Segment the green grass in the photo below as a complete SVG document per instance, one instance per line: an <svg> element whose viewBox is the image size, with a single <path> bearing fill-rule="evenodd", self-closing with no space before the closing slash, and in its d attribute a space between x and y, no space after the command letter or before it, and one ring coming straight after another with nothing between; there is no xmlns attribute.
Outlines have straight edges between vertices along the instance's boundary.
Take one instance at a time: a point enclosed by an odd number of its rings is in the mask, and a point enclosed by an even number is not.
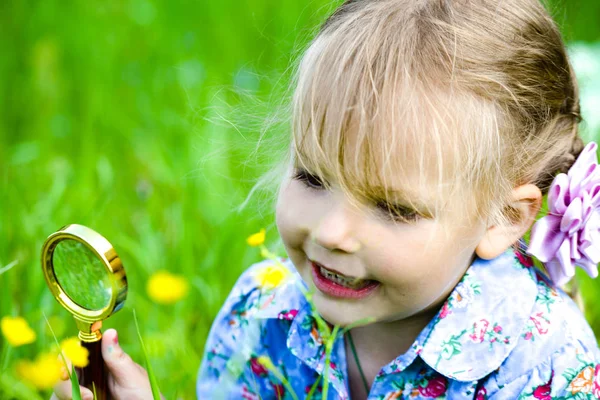
<svg viewBox="0 0 600 400"><path fill-rule="evenodd" d="M86 224L108 238L119 253L127 271L129 293L126 306L104 324L118 329L123 348L142 364L144 357L131 312L136 309L146 349L165 398L194 398L195 379L209 327L236 278L245 267L261 258L255 249L248 248L244 238L264 226L270 239L276 238L270 193L256 195L245 209L236 211L260 174L277 162L285 145L282 124L275 124L257 152L257 143L266 120L284 100L291 66L317 25L339 1L293 1L237 0L185 2L137 0L92 2L80 0L12 1L0 3L0 172L0 315L23 315L39 334L36 343L12 350L9 366L17 359L30 357L52 346L53 340L42 315L47 314L59 339L77 334L74 321L51 296L43 278L40 262L41 245L47 236L68 223ZM192 288L186 299L170 307L153 304L144 291L147 279L153 272L163 269L186 276ZM571 39L597 40L600 27L583 23L596 7L596 1L580 2L572 18L570 2L563 21ZM31 399L35 395L13 375L10 368L0 376L0 398ZM590 304L598 298L597 284L585 279L582 286ZM600 333L600 317L590 310L589 319Z"/></svg>
<svg viewBox="0 0 600 400"><path fill-rule="evenodd" d="M136 330L138 337L139 343L141 347L143 358L143 364L147 372L149 381L151 388L153 400L161 400L159 384L158 383L152 367L151 361L148 355L139 326L135 309L133 314Z"/></svg>

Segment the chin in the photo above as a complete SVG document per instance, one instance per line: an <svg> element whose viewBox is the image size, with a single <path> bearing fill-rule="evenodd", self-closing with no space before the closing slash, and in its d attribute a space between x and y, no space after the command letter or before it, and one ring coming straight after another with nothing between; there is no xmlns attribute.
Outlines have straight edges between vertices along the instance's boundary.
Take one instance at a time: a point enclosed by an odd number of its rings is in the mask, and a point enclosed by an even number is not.
<svg viewBox="0 0 600 400"><path fill-rule="evenodd" d="M320 293L316 293L313 298L316 309L321 317L327 322L332 325L337 325L344 327L372 317L372 316L360 309L360 306L341 302L338 305L336 300L326 297Z"/></svg>
<svg viewBox="0 0 600 400"><path fill-rule="evenodd" d="M339 314L337 314L323 313L319 311L319 313L324 320L328 323L333 326L337 325L343 328L356 322L358 321L355 319L349 318L345 318Z"/></svg>

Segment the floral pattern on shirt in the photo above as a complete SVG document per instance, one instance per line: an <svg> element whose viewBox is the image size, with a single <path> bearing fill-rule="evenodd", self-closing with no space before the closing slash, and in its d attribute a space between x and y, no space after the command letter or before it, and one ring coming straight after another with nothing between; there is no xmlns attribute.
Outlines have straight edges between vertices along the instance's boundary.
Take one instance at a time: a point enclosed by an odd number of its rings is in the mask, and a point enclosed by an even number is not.
<svg viewBox="0 0 600 400"><path fill-rule="evenodd" d="M569 394L568 398L577 399L585 399L590 398L590 394L594 398L600 398L600 365L589 364L582 360L582 364L577 368L569 368L565 371L564 376L569 383L567 390Z"/></svg>
<svg viewBox="0 0 600 400"><path fill-rule="evenodd" d="M591 329L571 299L557 288L520 253L507 252L493 260L476 259L435 317L419 335L409 350L381 368L370 389L369 399L477 399L600 399L600 353ZM284 286L267 289L258 287L252 277L256 269L265 267L270 260L254 266L240 278L216 319L209 335L197 385L198 399L293 399L293 393L300 399L312 393L314 399L322 399L324 376L326 370L329 383L328 399L350 399L344 339L341 335L334 343L329 364L325 368L325 341L303 293L306 289L290 261L285 262L295 278ZM262 360L269 360L276 373L269 369Z"/></svg>
<svg viewBox="0 0 600 400"><path fill-rule="evenodd" d="M468 271L463 277L463 278L449 297L447 301L443 305L438 317L442 319L451 314L454 308L465 308L474 301L476 300L476 296L481 295L480 285L471 275Z"/></svg>
<svg viewBox="0 0 600 400"><path fill-rule="evenodd" d="M376 399L381 400L404 399L445 399L448 386L448 382L447 378L428 368L422 368L418 373L415 380L405 380L401 378L392 383L392 391L384 395L379 395Z"/></svg>

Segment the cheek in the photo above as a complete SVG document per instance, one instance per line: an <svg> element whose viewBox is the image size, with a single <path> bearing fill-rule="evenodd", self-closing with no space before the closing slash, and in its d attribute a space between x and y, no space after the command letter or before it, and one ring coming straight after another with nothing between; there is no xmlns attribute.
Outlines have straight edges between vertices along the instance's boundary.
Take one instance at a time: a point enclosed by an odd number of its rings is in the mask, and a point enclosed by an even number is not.
<svg viewBox="0 0 600 400"><path fill-rule="evenodd" d="M421 290L429 291L438 286L445 286L446 282L452 281L466 269L471 254L473 249L453 235L449 237L436 231L436 227L432 221L431 225L402 226L395 228L393 234L379 234L377 240L372 242L379 244L372 254L377 260L373 263L379 266L378 277L381 281L386 281L405 292L413 292ZM461 253L460 248L465 248Z"/></svg>
<svg viewBox="0 0 600 400"><path fill-rule="evenodd" d="M291 217L289 207L285 207L286 188L282 187L279 193L276 205L275 214L275 220L277 228L280 234L284 240L287 233L290 228L290 223Z"/></svg>
<svg viewBox="0 0 600 400"><path fill-rule="evenodd" d="M293 183L288 182L281 186L276 206L276 224L280 235L286 247L297 247L303 241L307 231L304 221L301 217L303 213L302 200L302 195L294 187Z"/></svg>

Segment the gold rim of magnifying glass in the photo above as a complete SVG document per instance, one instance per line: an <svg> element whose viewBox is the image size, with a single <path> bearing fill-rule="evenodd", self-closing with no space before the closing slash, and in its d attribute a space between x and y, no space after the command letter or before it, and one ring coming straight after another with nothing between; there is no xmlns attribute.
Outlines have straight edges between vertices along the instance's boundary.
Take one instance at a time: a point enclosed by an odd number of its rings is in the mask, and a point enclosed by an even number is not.
<svg viewBox="0 0 600 400"><path fill-rule="evenodd" d="M84 332L80 325L80 339L88 341L98 340L100 336L94 332L94 324L107 318L123 306L127 293L127 282L124 268L120 259L113 247L105 238L90 228L76 224L69 224L49 236L44 243L42 251L42 266L46 282L52 293L62 306L68 310L76 319L89 326L89 332ZM53 259L53 253L57 245L62 241L67 239L76 241L83 244L89 249L100 259L108 274L111 285L111 295L110 302L104 307L98 310L91 310L79 305L68 296L60 285L54 272Z"/></svg>

